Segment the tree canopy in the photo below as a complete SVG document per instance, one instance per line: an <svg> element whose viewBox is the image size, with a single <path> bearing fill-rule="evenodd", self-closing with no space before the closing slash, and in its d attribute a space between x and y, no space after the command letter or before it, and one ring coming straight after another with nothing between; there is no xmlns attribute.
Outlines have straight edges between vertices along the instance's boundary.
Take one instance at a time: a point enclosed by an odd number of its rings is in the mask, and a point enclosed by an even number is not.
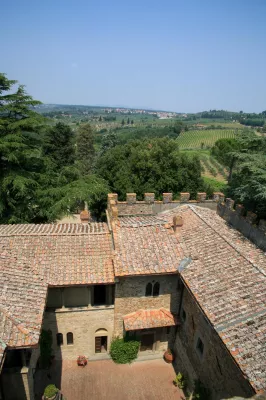
<svg viewBox="0 0 266 400"><path fill-rule="evenodd" d="M194 194L203 187L203 181L201 177L200 159L196 156L188 156L187 154L179 152L177 141L173 139L165 138L157 138L132 141L124 145L119 145L111 149L100 157L97 164L97 171L109 184L113 191L117 192L124 199L126 192L136 192L139 198L142 198L145 192L155 192L157 197L164 192L172 192L176 194L182 191L189 191Z"/></svg>
<svg viewBox="0 0 266 400"><path fill-rule="evenodd" d="M266 138L258 136L251 132L244 132L233 139L222 139L217 141L212 151L217 158L231 169L228 190L228 195L232 196L237 202L241 203L249 210L256 212L262 218L266 218Z"/></svg>
<svg viewBox="0 0 266 400"><path fill-rule="evenodd" d="M1 170L0 183L0 223L18 223L54 221L69 212L73 212L85 200L98 217L101 213L101 208L109 190L107 183L101 178L81 169L76 159L74 144L74 135L70 127L60 122L52 127L44 118L34 111L34 105L41 104L26 93L24 86L20 85L10 94L17 81L8 79L4 74L0 74L0 166Z"/></svg>
<svg viewBox="0 0 266 400"><path fill-rule="evenodd" d="M1 171L0 182L0 217L2 222L17 222L31 220L34 216L34 212L35 194L38 187L40 174L44 168L40 150L41 140L41 130L43 122L43 118L29 107L41 103L34 100L26 92L24 86L18 85L14 92L10 93L13 87L17 82L14 80L9 80L4 74L0 74L0 167Z"/></svg>

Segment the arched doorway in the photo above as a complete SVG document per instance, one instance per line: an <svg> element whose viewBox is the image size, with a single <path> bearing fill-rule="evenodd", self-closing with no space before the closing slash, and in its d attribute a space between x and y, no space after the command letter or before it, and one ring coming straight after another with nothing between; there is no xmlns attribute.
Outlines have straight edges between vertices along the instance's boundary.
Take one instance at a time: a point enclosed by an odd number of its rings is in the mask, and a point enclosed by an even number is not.
<svg viewBox="0 0 266 400"><path fill-rule="evenodd" d="M106 329L102 328L99 329L95 331L95 353L105 353L107 352L108 340L108 332Z"/></svg>

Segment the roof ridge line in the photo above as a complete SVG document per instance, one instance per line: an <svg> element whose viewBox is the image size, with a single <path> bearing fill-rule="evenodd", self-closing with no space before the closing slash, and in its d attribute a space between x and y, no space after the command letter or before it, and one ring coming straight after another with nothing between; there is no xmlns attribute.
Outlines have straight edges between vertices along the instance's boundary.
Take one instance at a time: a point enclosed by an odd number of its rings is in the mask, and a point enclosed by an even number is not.
<svg viewBox="0 0 266 400"><path fill-rule="evenodd" d="M0 237L9 237L20 236L18 237L27 236L37 236L41 237L46 236L82 236L97 235L110 234L110 232L106 231L108 232L82 232L74 233L76 232L70 233L59 233L61 232L55 233L26 233L22 234L18 233L10 234L3 234L3 236L0 232Z"/></svg>
<svg viewBox="0 0 266 400"><path fill-rule="evenodd" d="M5 310L1 307L0 310L5 316L5 317L11 321L13 325L15 325L20 332L24 335L30 335L30 331L26 328L22 327L20 321L15 318L11 316L9 312Z"/></svg>
<svg viewBox="0 0 266 400"><path fill-rule="evenodd" d="M266 273L250 259L245 255L240 252L240 250L225 237L221 234L214 228L213 229L212 225L207 222L195 209L193 205L188 205L188 206L203 222L207 225L217 234L224 240L245 259L260 273L265 277L266 277Z"/></svg>

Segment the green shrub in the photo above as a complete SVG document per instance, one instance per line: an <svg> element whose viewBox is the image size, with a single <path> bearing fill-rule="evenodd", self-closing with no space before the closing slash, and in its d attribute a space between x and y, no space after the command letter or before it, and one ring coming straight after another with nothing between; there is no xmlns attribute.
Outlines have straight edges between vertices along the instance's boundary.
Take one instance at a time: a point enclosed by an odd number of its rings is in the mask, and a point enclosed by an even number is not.
<svg viewBox="0 0 266 400"><path fill-rule="evenodd" d="M185 379L183 374L180 371L176 376L174 380L173 381L174 385L181 389L184 389L186 385L185 383Z"/></svg>
<svg viewBox="0 0 266 400"><path fill-rule="evenodd" d="M58 390L54 384L51 384L49 385L45 388L44 395L45 398L51 398L55 396L58 392Z"/></svg>
<svg viewBox="0 0 266 400"><path fill-rule="evenodd" d="M132 340L125 338L126 339L116 338L111 342L110 354L114 362L119 364L123 364L130 363L135 359L137 358L139 347L139 341L135 340Z"/></svg>

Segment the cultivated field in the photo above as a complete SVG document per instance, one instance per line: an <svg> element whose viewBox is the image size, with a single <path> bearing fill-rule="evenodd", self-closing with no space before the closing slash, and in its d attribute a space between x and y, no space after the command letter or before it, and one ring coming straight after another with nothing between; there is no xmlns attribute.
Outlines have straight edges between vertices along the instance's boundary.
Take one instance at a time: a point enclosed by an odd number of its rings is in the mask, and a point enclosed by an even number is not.
<svg viewBox="0 0 266 400"><path fill-rule="evenodd" d="M191 130L182 132L178 138L178 141L180 149L200 149L212 147L218 139L227 138L233 138L235 135L235 130L231 129L216 129L212 130Z"/></svg>
<svg viewBox="0 0 266 400"><path fill-rule="evenodd" d="M197 150L182 150L184 153L192 155L197 155L200 159L202 176L205 178L211 179L212 183L217 182L217 183L226 184L227 182L229 171L227 168L222 165L212 156L211 155L209 150L205 150L199 149Z"/></svg>

